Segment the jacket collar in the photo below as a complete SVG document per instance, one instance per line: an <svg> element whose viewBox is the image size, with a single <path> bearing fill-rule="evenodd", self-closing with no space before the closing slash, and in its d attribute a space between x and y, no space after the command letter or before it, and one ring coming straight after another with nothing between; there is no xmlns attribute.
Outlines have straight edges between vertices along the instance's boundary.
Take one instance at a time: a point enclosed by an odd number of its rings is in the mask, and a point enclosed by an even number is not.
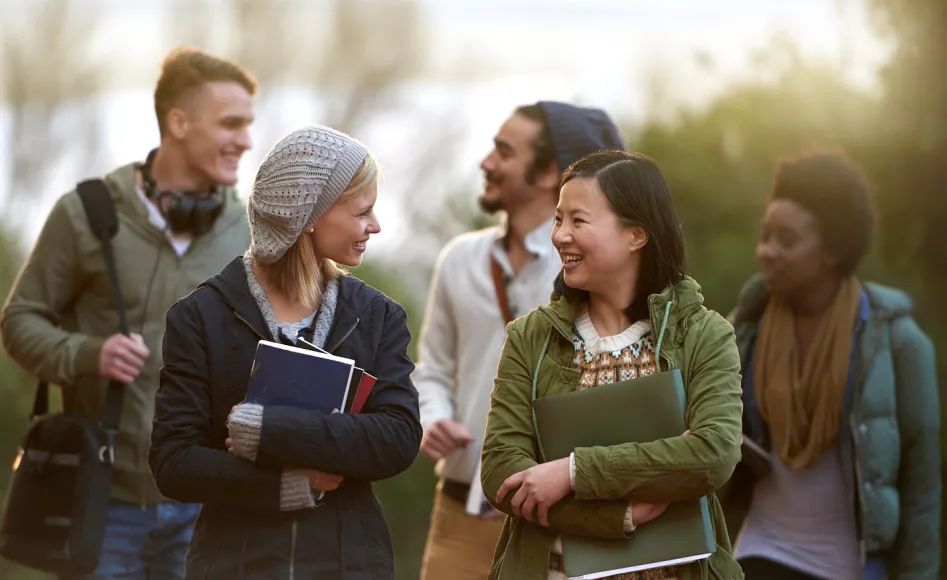
<svg viewBox="0 0 947 580"><path fill-rule="evenodd" d="M108 186L117 211L130 217L133 223L141 225L147 224L150 230L163 238L163 234L156 228L150 222L147 208L136 193L138 163L129 163L110 172L104 178ZM203 235L213 237L227 229L236 222L246 219L246 211L238 196L236 189L231 187L222 188L223 208L221 214L216 220L211 230Z"/></svg>
<svg viewBox="0 0 947 580"><path fill-rule="evenodd" d="M231 261L221 272L201 284L215 290L240 319L252 329L258 336L267 340L275 340L270 334L268 327L250 291L242 256ZM326 350L332 352L359 323L372 298L372 294L361 280L346 274L339 279L339 296L332 328L326 342Z"/></svg>
<svg viewBox="0 0 947 580"><path fill-rule="evenodd" d="M686 276L683 280L658 293L650 295L648 300L651 323L655 333L659 333L662 326L666 324L666 333L663 344L676 344L678 337L677 327L689 317L700 310L703 300L699 284L692 278ZM571 302L563 296L557 296L546 306L541 306L540 310L566 340L571 340L574 321L578 313L579 305ZM666 310L669 301L671 305L670 310Z"/></svg>
<svg viewBox="0 0 947 580"><path fill-rule="evenodd" d="M911 313L913 305L909 296L900 290L869 282L863 284L863 292L859 315L860 319L865 320L871 315L884 320L891 319ZM733 314L733 319L735 326L743 323L756 324L762 316L768 303L770 294L761 275L757 273L748 280L741 291L738 299L737 306Z"/></svg>

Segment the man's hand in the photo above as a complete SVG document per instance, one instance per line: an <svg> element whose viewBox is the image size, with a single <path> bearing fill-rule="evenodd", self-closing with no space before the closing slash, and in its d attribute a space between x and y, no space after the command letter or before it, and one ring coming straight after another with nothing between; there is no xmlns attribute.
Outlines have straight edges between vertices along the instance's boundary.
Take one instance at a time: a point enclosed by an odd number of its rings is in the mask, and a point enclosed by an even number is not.
<svg viewBox="0 0 947 580"><path fill-rule="evenodd" d="M312 489L322 492L327 492L336 490L340 486L344 479L342 476L311 469L306 469L305 472L308 476L310 485Z"/></svg>
<svg viewBox="0 0 947 580"><path fill-rule="evenodd" d="M99 354L99 374L104 378L126 384L132 383L139 374L143 365L150 353L149 349L145 346L141 335L135 334L128 336L120 333L116 333L108 338L103 345Z"/></svg>
<svg viewBox="0 0 947 580"><path fill-rule="evenodd" d="M462 423L446 419L433 422L424 433L422 439L420 449L423 454L433 461L437 461L456 449L465 446L473 440L469 431Z"/></svg>
<svg viewBox="0 0 947 580"><path fill-rule="evenodd" d="M564 458L553 461L539 464L508 477L499 488L496 498L497 503L501 503L510 491L517 490L511 500L513 514L530 522L536 522L548 528L548 510L572 491L569 470L569 458Z"/></svg>

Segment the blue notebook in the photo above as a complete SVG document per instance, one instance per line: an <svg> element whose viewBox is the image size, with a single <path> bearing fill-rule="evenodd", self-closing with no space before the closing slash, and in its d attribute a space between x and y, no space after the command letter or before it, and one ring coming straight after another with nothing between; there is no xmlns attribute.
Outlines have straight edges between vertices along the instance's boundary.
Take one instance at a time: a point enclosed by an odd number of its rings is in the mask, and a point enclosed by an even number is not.
<svg viewBox="0 0 947 580"><path fill-rule="evenodd" d="M269 341L261 340L257 346L246 396L246 401L260 404L290 406L329 413L336 409L343 410L354 367L354 360L324 353Z"/></svg>

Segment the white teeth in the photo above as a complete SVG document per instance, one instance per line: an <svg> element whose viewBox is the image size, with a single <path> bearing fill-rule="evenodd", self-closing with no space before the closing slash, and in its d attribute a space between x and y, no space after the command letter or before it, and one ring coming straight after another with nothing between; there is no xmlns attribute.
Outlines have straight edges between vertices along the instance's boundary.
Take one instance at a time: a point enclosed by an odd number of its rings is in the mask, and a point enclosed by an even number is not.
<svg viewBox="0 0 947 580"><path fill-rule="evenodd" d="M565 263L572 263L576 262L581 261L581 257L580 256L572 255L563 255L561 260Z"/></svg>

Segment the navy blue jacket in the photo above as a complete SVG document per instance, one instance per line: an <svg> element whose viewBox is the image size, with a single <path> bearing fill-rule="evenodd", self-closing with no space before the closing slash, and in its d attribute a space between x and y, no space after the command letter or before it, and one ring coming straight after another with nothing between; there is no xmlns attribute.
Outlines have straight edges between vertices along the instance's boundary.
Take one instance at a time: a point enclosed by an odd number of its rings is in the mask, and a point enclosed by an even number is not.
<svg viewBox="0 0 947 580"><path fill-rule="evenodd" d="M404 310L387 296L351 276L342 276L335 319L325 346L331 353L351 359L378 379L361 415L329 414L271 405L265 409L258 458L253 464L225 451L226 420L232 406L243 401L258 339L274 340L249 290L242 259L238 258L168 310L160 385L156 398L150 464L160 490L171 499L204 504L189 552L187 570L189 578L394 578L393 551L383 512L373 493L370 482L393 476L410 466L417 453L421 436L417 393L409 377L414 367L406 352L410 338ZM279 510L280 477L283 466L313 468L344 476L344 483L313 509L284 513Z"/></svg>

